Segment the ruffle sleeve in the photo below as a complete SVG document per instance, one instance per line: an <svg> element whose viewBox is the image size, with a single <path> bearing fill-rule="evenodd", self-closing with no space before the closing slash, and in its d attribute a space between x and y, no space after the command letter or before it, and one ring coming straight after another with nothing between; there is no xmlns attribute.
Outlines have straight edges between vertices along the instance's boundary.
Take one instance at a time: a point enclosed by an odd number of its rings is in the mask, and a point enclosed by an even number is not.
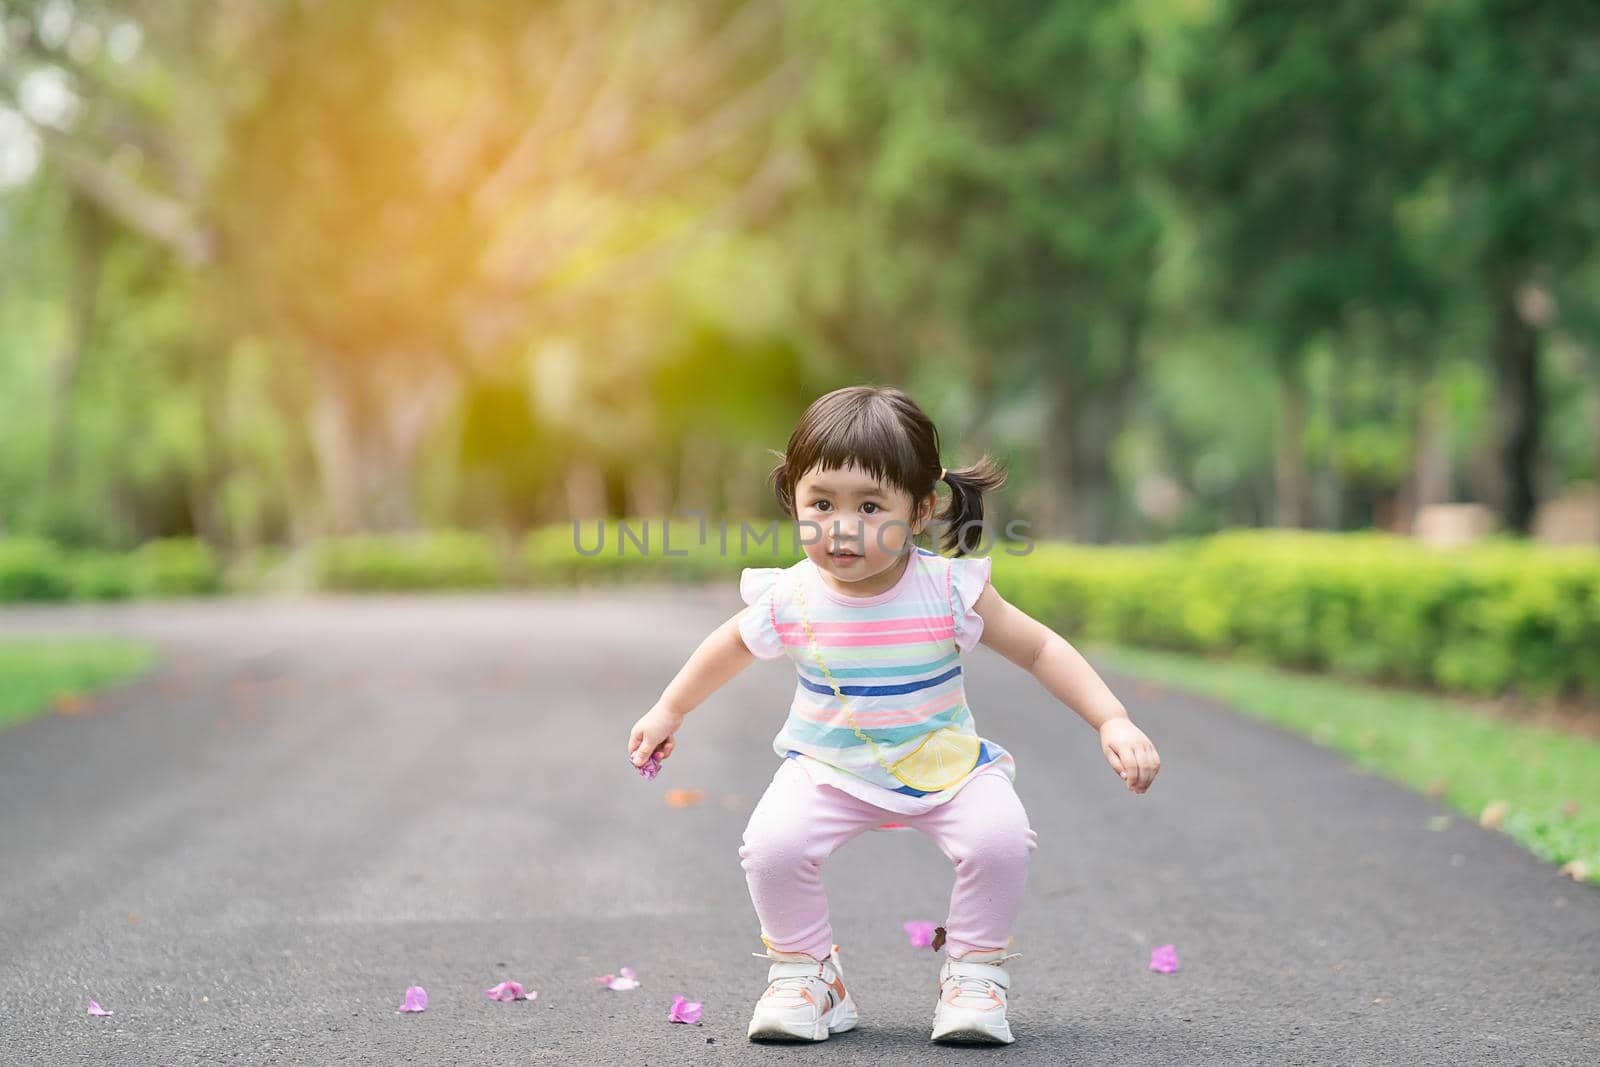
<svg viewBox="0 0 1600 1067"><path fill-rule="evenodd" d="M960 651L968 652L978 643L984 628L984 619L972 610L990 579L993 559L986 557L955 557L948 560L951 566L950 587L955 640Z"/></svg>
<svg viewBox="0 0 1600 1067"><path fill-rule="evenodd" d="M742 640L754 655L761 659L777 659L785 654L783 644L775 625L776 599L780 591L779 577L783 574L783 568L768 567L764 568L744 568L740 580L740 595L748 606L739 616L737 624Z"/></svg>

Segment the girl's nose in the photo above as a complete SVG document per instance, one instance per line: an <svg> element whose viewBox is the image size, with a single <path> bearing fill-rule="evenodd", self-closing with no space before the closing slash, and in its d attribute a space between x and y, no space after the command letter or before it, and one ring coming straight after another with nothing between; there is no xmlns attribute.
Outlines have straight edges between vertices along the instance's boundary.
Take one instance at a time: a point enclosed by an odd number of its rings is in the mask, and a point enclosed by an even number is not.
<svg viewBox="0 0 1600 1067"><path fill-rule="evenodd" d="M858 544L862 538L862 526L859 522L846 525L836 521L832 527L831 544L831 549L836 550L853 542Z"/></svg>

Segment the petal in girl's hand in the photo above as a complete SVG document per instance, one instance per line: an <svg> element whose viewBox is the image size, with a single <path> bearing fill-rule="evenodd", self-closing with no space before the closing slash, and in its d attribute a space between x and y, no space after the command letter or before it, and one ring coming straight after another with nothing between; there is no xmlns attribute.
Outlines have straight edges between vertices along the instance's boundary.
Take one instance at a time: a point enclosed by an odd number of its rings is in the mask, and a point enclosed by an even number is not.
<svg viewBox="0 0 1600 1067"><path fill-rule="evenodd" d="M932 943L936 924L932 922L916 921L906 921L903 926L912 947L929 947Z"/></svg>

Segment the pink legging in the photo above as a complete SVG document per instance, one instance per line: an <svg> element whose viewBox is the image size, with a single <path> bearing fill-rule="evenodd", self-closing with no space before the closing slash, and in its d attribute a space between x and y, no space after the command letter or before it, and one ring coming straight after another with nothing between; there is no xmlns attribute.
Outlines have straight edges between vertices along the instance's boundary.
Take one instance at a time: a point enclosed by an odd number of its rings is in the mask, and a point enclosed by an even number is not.
<svg viewBox="0 0 1600 1067"><path fill-rule="evenodd" d="M1035 835L1009 779L1000 773L979 774L947 802L921 815L904 815L884 810L829 785L815 784L794 759L785 759L749 820L739 852L753 902L767 943L776 950L826 958L834 942L820 866L842 843L884 822L900 822L930 835L955 866L955 880L946 923L946 950L951 957L1006 947L1021 905L1030 852L1036 846Z"/></svg>

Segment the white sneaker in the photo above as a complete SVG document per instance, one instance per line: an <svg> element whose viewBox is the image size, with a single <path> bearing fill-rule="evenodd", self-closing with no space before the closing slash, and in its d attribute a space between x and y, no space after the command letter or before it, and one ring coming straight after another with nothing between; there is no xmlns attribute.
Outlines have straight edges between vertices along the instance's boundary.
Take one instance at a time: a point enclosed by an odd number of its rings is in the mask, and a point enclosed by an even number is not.
<svg viewBox="0 0 1600 1067"><path fill-rule="evenodd" d="M1009 976L1002 964L1021 955L997 950L983 953L970 953L959 959L947 958L941 969L939 998L936 1006L931 1041L947 1044L1010 1044L1014 1039L1006 1016Z"/></svg>
<svg viewBox="0 0 1600 1067"><path fill-rule="evenodd" d="M829 957L821 961L802 953L786 953L773 950L752 955L774 961L769 968L769 987L757 1002L747 1033L749 1040L775 1042L824 1041L832 1034L854 1029L858 1018L855 1006L843 985L836 944Z"/></svg>

